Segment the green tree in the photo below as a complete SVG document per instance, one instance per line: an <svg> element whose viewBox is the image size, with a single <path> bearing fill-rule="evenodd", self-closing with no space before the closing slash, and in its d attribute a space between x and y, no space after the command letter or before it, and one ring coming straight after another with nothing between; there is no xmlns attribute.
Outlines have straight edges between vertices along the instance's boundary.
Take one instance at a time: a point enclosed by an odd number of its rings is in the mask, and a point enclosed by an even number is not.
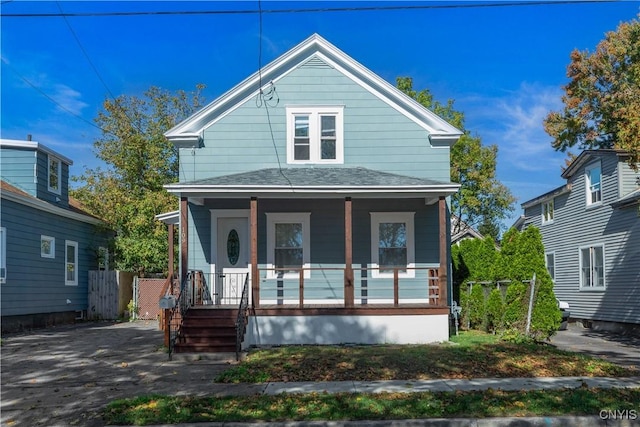
<svg viewBox="0 0 640 427"><path fill-rule="evenodd" d="M168 253L167 228L153 217L159 213L176 210L178 206L177 199L164 190L163 185L178 181L178 160L176 148L163 136L165 132L191 114L202 105L201 91L204 87L199 84L193 92L178 91L174 93L155 87L149 88L142 97L123 95L114 100L105 100L102 110L95 120L103 131L101 137L94 142L94 150L97 157L104 162L106 168L85 169L82 175L74 179L82 183L72 194L81 201L89 212L103 219L117 234L115 241L115 256L116 268L142 275L148 272L161 272L166 270Z"/></svg>
<svg viewBox="0 0 640 427"><path fill-rule="evenodd" d="M626 151L630 154L629 163L636 171L640 158L640 77L640 21L634 20L620 24L616 31L609 31L597 46L594 52L574 50L570 56L571 61L567 68L567 76L571 81L563 88L565 93L562 97L564 110L550 112L544 121L545 131L554 139L552 145L555 149L563 152L575 146L580 149L614 148Z"/></svg>
<svg viewBox="0 0 640 427"><path fill-rule="evenodd" d="M479 232L496 240L500 238L501 223L514 209L515 198L507 187L502 184L496 177L496 162L498 149L496 145L484 146L480 137L474 136L464 128L464 114L454 109L454 101L450 99L444 104L434 99L429 90L425 89L418 92L413 89L413 81L411 77L398 77L396 81L397 88L456 127L463 131L463 134L451 149L451 181L461 184L460 191L451 197L452 213L461 218L463 222L458 222L458 227L470 226L476 228ZM457 232L462 230L452 230Z"/></svg>

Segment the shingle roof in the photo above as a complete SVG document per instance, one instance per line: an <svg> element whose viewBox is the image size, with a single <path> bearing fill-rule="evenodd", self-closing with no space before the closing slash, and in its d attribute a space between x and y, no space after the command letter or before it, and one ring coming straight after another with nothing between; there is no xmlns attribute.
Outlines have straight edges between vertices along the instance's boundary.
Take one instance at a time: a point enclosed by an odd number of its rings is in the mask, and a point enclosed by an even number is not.
<svg viewBox="0 0 640 427"><path fill-rule="evenodd" d="M353 168L323 168L287 168L281 169L275 168L265 169L186 182L178 183L182 186L243 186L266 187L289 186L302 187L417 187L455 185L451 183L382 172L359 167Z"/></svg>

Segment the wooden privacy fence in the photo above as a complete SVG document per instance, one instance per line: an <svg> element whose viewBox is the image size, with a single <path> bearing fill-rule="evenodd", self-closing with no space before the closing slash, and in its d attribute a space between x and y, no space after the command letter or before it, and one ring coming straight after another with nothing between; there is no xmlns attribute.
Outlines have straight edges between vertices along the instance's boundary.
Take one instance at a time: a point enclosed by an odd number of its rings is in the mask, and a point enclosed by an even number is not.
<svg viewBox="0 0 640 427"><path fill-rule="evenodd" d="M101 270L99 271L89 271L88 298L87 318L90 320L114 320L124 315L124 311L132 297L132 289L133 275L130 273L112 270Z"/></svg>

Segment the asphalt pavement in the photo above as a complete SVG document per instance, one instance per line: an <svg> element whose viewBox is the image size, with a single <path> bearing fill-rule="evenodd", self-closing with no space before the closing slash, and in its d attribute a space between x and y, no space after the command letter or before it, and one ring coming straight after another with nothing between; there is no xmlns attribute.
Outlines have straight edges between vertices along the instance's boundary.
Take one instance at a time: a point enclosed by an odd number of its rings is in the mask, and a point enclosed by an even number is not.
<svg viewBox="0 0 640 427"><path fill-rule="evenodd" d="M1 349L1 386L0 419L2 426L73 426L104 427L104 422L99 415L105 405L115 399L150 394L197 395L242 395L324 391L331 393L343 391L372 393L386 391L404 392L429 391L478 390L489 388L509 390L551 388L573 388L585 385L596 387L640 387L640 377L622 379L577 377L496 379L492 378L461 380L291 383L242 384L217 384L212 381L217 375L236 363L234 354L218 356L177 355L171 362L162 346L162 333L155 322L138 322L126 323L95 322L37 330L29 333L4 336ZM600 419L599 413L589 417L553 417L478 419L446 419L343 422L308 422L262 423L261 426L445 426L457 427L478 426L638 426L640 420L613 421ZM637 364L638 347L632 348L632 342L586 335L585 348L603 347L608 359L616 363ZM571 329L559 332L552 344L575 351L581 344L579 335L586 331ZM244 423L198 423L194 427L248 425Z"/></svg>

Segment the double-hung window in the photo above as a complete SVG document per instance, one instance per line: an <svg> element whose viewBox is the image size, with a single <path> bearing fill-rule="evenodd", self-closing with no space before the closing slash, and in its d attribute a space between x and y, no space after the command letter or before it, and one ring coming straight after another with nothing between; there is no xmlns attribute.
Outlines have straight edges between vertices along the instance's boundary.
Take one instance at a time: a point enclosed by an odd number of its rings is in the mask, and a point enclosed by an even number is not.
<svg viewBox="0 0 640 427"><path fill-rule="evenodd" d="M544 224L552 222L554 217L554 198L542 203L542 224Z"/></svg>
<svg viewBox="0 0 640 427"><path fill-rule="evenodd" d="M68 239L65 243L65 284L69 286L78 286L78 243L73 241L68 241Z"/></svg>
<svg viewBox="0 0 640 427"><path fill-rule="evenodd" d="M101 270L109 270L109 253L107 248L105 247L99 247L97 252L98 262L98 269Z"/></svg>
<svg viewBox="0 0 640 427"><path fill-rule="evenodd" d="M61 161L57 158L53 156L49 155L48 158L48 190L56 194L61 194L61 189L60 185L61 181Z"/></svg>
<svg viewBox="0 0 640 427"><path fill-rule="evenodd" d="M555 282L555 253L553 252L547 252L549 253L545 253L545 262L547 270L549 273L553 281Z"/></svg>
<svg viewBox="0 0 640 427"><path fill-rule="evenodd" d="M415 259L414 232L414 212L382 212L380 213L371 213L371 257L373 265L372 277L392 277L397 268L400 277L415 277L414 263Z"/></svg>
<svg viewBox="0 0 640 427"><path fill-rule="evenodd" d="M318 163L340 164L344 162L343 119L343 106L317 106L299 107L286 107L287 121L287 163L313 164Z"/></svg>
<svg viewBox="0 0 640 427"><path fill-rule="evenodd" d="M5 283L7 275L6 262L6 227L0 227L0 283Z"/></svg>
<svg viewBox="0 0 640 427"><path fill-rule="evenodd" d="M604 268L605 262L604 245L593 245L579 248L580 254L580 286L584 289L605 289L605 273Z"/></svg>
<svg viewBox="0 0 640 427"><path fill-rule="evenodd" d="M310 213L267 213L267 258L268 278L299 277L300 268L305 268L304 273L305 278L311 277L310 266Z"/></svg>
<svg viewBox="0 0 640 427"><path fill-rule="evenodd" d="M41 257L46 258L55 258L55 238L50 236L41 235Z"/></svg>
<svg viewBox="0 0 640 427"><path fill-rule="evenodd" d="M586 202L587 206L593 205L601 203L602 199L602 176L600 163L599 162L585 168L586 197Z"/></svg>

